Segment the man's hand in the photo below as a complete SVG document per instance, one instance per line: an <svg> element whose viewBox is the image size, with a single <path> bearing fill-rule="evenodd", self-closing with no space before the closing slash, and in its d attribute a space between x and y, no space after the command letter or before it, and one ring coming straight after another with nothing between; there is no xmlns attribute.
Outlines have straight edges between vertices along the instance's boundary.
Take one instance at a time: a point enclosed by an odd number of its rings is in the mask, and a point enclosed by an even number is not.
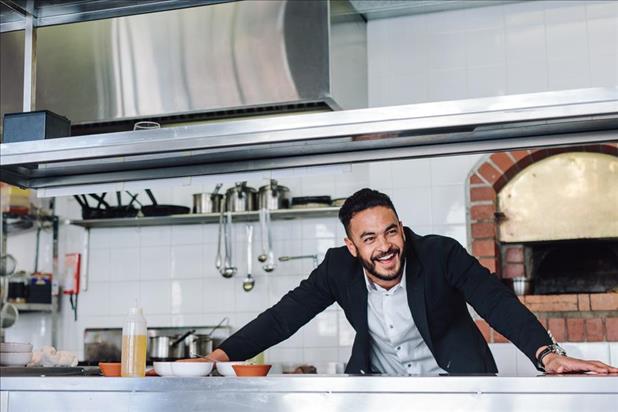
<svg viewBox="0 0 618 412"><path fill-rule="evenodd" d="M195 358L191 358L178 360L178 362L225 362L229 361L229 358L225 352L220 349L216 349L206 357Z"/></svg>
<svg viewBox="0 0 618 412"><path fill-rule="evenodd" d="M589 372L597 374L601 374L618 373L618 368L613 367L599 361L587 361L560 355L554 353L550 353L543 358L543 362L546 374L580 373Z"/></svg>

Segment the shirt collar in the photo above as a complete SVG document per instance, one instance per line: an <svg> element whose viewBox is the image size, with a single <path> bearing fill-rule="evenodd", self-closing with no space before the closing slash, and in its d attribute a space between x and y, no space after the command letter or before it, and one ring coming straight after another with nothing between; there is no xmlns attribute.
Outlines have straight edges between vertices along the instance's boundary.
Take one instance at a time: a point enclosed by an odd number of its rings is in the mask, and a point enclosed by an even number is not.
<svg viewBox="0 0 618 412"><path fill-rule="evenodd" d="M401 288L406 288L406 272L407 258L404 263L402 275L399 283L389 290L388 291L371 281L367 275L367 270L363 267L364 278L367 288L369 292L376 291L383 293L393 293L397 290Z"/></svg>

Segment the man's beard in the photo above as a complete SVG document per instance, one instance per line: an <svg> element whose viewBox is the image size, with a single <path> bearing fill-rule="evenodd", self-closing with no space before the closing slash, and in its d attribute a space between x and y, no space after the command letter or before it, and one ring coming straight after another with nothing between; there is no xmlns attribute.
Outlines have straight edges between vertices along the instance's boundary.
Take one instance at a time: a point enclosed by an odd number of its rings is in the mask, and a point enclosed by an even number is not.
<svg viewBox="0 0 618 412"><path fill-rule="evenodd" d="M367 260L360 256L358 256L365 270L370 274L376 278L385 281L391 281L399 278L402 274L404 266L405 260L405 245L403 250L399 250L398 248L394 247L390 248L387 252L381 254L370 260ZM378 273L376 269L376 263L373 261L376 259L387 255L394 252L398 255L400 264L399 268L396 272L384 274Z"/></svg>

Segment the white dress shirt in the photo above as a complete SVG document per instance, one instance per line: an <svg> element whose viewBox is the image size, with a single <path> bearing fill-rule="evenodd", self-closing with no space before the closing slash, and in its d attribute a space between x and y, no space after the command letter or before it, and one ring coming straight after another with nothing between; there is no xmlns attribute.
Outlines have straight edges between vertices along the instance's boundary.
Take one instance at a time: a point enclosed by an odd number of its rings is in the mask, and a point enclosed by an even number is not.
<svg viewBox="0 0 618 412"><path fill-rule="evenodd" d="M368 291L368 325L370 337L371 357L371 367L373 371L386 374L437 375L446 371L439 367L431 352L419 332L412 317L407 298L405 267L404 263L403 275L400 283L389 290L384 289L371 281L365 271L365 279Z"/></svg>

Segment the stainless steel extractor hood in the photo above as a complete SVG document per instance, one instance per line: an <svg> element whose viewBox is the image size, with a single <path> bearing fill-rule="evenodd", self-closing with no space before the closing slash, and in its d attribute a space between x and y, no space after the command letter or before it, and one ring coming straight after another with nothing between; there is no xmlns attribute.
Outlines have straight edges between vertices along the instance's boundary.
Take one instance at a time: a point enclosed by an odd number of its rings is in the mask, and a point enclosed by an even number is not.
<svg viewBox="0 0 618 412"><path fill-rule="evenodd" d="M367 107L366 25L363 19L346 0L262 0L218 3L205 6L37 28L36 109L48 109L65 116L75 125L116 124L107 130L124 130L118 123L132 123L134 119L159 119L165 123L208 118L312 109L334 110ZM22 84L19 70L2 72L2 85ZM21 41L5 41L3 55L20 55L12 48L24 46ZM1 107L20 107L20 103L6 104ZM13 92L7 99L21 94ZM78 128L78 134L89 131ZM15 37L11 32L1 35Z"/></svg>

